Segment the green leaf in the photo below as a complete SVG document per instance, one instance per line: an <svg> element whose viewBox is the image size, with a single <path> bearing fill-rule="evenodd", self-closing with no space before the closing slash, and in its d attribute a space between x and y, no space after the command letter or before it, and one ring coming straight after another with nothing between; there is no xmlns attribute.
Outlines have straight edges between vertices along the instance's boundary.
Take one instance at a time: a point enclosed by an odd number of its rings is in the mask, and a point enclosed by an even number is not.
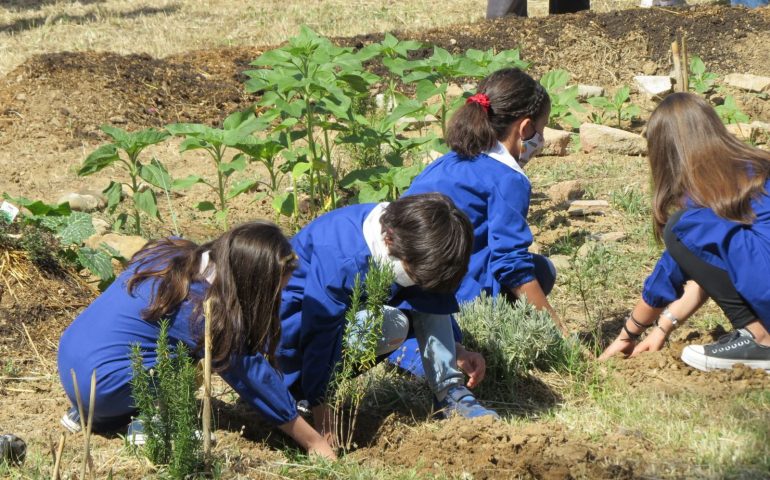
<svg viewBox="0 0 770 480"><path fill-rule="evenodd" d="M153 218L160 219L159 213L157 207L157 202L155 193L151 188L143 191L138 191L133 194L134 205L141 211Z"/></svg>
<svg viewBox="0 0 770 480"><path fill-rule="evenodd" d="M279 213L285 216L291 217L294 213L295 201L295 195L291 192L286 192L275 197L272 203L273 208Z"/></svg>
<svg viewBox="0 0 770 480"><path fill-rule="evenodd" d="M97 250L90 248L77 248L77 258L79 263L98 277L105 282L109 282L113 280L115 275L111 259L111 255L101 250Z"/></svg>
<svg viewBox="0 0 770 480"><path fill-rule="evenodd" d="M157 159L153 158L150 164L142 166L140 170L140 177L153 186L167 190L171 188L173 181L167 170Z"/></svg>
<svg viewBox="0 0 770 480"><path fill-rule="evenodd" d="M311 169L311 164L308 162L298 162L292 169L292 175L295 180L300 178Z"/></svg>
<svg viewBox="0 0 770 480"><path fill-rule="evenodd" d="M204 183L204 179L198 176L194 175L190 175L180 179L175 179L172 183L172 188L177 189L186 189L196 184L200 183Z"/></svg>
<svg viewBox="0 0 770 480"><path fill-rule="evenodd" d="M12 197L4 193L3 196L4 198L20 207L24 207L34 216L66 216L71 214L72 210L67 202L57 205L51 204L47 204L39 200L31 200L24 197Z"/></svg>
<svg viewBox="0 0 770 480"><path fill-rule="evenodd" d="M250 180L245 180L238 182L232 186L230 190L227 195L228 200L233 198L243 193L252 189L258 184L258 180L254 179Z"/></svg>
<svg viewBox="0 0 770 480"><path fill-rule="evenodd" d="M107 188L104 189L102 193L104 194L107 200L107 207L110 213L114 212L115 208L120 202L122 198L122 184L118 182L111 181Z"/></svg>
<svg viewBox="0 0 770 480"><path fill-rule="evenodd" d="M80 245L88 238L96 233L92 223L92 216L82 212L72 212L68 217L62 228L56 233L63 245L69 245L73 244Z"/></svg>
<svg viewBox="0 0 770 480"><path fill-rule="evenodd" d="M216 206L212 202L208 201L202 201L202 202L197 203L195 208L200 211L214 211L216 210Z"/></svg>
<svg viewBox="0 0 770 480"><path fill-rule="evenodd" d="M119 160L118 148L112 144L106 144L99 147L86 158L78 172L78 176L85 176L90 175L99 171L113 163Z"/></svg>
<svg viewBox="0 0 770 480"><path fill-rule="evenodd" d="M218 166L219 171L226 175L229 175L237 171L243 171L246 167L246 163L247 161L245 155L241 154L237 154L231 162L223 162Z"/></svg>
<svg viewBox="0 0 770 480"><path fill-rule="evenodd" d="M343 188L350 188L359 183L368 183L374 181L389 170L388 168L381 166L367 168L354 170L353 170L340 180L340 186Z"/></svg>
<svg viewBox="0 0 770 480"><path fill-rule="evenodd" d="M381 189L376 189L372 186L368 184L363 184L357 198L360 203L375 203L380 202L388 198L389 187L387 185L380 188Z"/></svg>

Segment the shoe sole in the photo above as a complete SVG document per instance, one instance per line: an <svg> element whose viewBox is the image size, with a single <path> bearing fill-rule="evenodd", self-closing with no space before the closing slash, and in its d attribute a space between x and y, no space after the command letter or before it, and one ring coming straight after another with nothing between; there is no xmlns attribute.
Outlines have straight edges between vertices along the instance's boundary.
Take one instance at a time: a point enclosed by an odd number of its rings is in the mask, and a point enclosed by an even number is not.
<svg viewBox="0 0 770 480"><path fill-rule="evenodd" d="M76 423L65 413L60 420L60 424L67 430L71 433L75 434L81 432L81 425L78 423Z"/></svg>
<svg viewBox="0 0 770 480"><path fill-rule="evenodd" d="M699 353L688 346L684 348L681 358L683 362L692 367L702 371L708 371L722 369L731 369L737 364L742 364L754 369L762 369L770 374L770 361L758 360L734 360L711 357Z"/></svg>

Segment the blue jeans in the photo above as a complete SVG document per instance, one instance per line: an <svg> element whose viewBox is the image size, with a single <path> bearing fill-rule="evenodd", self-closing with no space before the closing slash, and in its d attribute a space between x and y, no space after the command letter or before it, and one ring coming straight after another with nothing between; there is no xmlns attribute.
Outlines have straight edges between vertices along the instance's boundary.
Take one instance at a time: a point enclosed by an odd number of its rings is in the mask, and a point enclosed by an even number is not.
<svg viewBox="0 0 770 480"><path fill-rule="evenodd" d="M376 348L378 356L387 355L394 351L401 351L401 347L410 332L416 341L415 356L419 355L421 365L424 366L424 374L430 388L439 399L443 398L449 387L464 383L464 375L457 367L456 361L455 336L451 315L442 315L417 312L409 312L409 316L394 307L384 306L383 314L382 336L379 340ZM361 322L369 312L361 310L356 316Z"/></svg>
<svg viewBox="0 0 770 480"><path fill-rule="evenodd" d="M744 6L750 8L755 8L759 7L766 6L770 3L770 0L731 0L731 6Z"/></svg>

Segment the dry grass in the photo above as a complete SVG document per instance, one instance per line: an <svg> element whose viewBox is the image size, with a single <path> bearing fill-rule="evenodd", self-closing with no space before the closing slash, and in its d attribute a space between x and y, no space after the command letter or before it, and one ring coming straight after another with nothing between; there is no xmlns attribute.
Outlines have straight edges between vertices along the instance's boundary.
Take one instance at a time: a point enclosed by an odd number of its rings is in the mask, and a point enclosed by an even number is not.
<svg viewBox="0 0 770 480"><path fill-rule="evenodd" d="M273 45L281 42L298 31L299 25L306 24L327 36L343 36L393 30L414 30L482 20L486 6L486 0L435 0L416 2L409 0L260 0L256 2L245 2L234 0L83 0L77 1L53 0L8 0L0 4L0 75L5 74L34 54L62 51L107 50L122 53L146 53L158 57L196 49L232 45ZM593 10L600 11L636 7L638 0L593 0ZM529 9L532 16L547 15L547 0L531 0ZM706 3L714 0L690 0L691 4Z"/></svg>

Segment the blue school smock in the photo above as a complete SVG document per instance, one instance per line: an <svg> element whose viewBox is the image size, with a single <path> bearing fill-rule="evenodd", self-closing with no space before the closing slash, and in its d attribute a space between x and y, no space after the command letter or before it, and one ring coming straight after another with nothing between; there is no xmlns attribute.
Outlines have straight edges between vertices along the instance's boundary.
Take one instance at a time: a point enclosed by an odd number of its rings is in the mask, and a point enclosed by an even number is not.
<svg viewBox="0 0 770 480"><path fill-rule="evenodd" d="M281 311L282 333L280 345L276 352L283 374L285 384L300 392L312 406L322 403L333 371L340 359L345 323L345 313L350 306L350 299L357 274L363 280L368 270L371 254L363 234L363 222L377 204L364 204L344 207L323 215L306 226L290 240L298 258L298 266L283 292ZM391 295L387 304L403 310L437 314L451 314L460 310L453 294L439 294L427 292L417 286L403 287L395 283L391 287Z"/></svg>
<svg viewBox="0 0 770 480"><path fill-rule="evenodd" d="M158 322L149 322L142 319L141 312L149 305L153 286L152 280L140 283L131 296L125 287L135 268L131 267L124 272L68 326L61 337L58 355L59 374L66 393L74 405L76 400L70 369L75 369L81 396L87 409L90 387L90 379L93 368L97 371L95 424L120 426L136 413L129 384L133 376L129 357L133 343L140 345L144 368L149 369L157 364L156 347L160 328ZM273 369L261 354L234 358L227 370L221 373L222 378L235 389L244 401L253 407L267 420L275 424L283 424L297 417L296 403L283 384L280 374ZM194 303L186 299L169 318L168 342L173 350L180 340L196 355L196 339L202 331L202 321L194 311ZM190 298L203 298L209 285L205 280L191 283Z"/></svg>
<svg viewBox="0 0 770 480"><path fill-rule="evenodd" d="M454 152L450 152L429 165L414 181L404 195L432 192L439 192L450 197L458 208L467 214L472 224L474 233L474 245L468 272L464 278L456 296L459 302L471 301L484 292L491 296L497 296L504 287L509 289L517 287L535 279L534 263L532 255L528 250L533 240L527 221L531 192L531 185L528 178L522 173L484 153L471 158L463 158Z"/></svg>
<svg viewBox="0 0 770 480"><path fill-rule="evenodd" d="M753 223L746 225L719 217L714 211L708 208L693 206L686 209L672 229L677 238L694 254L711 265L727 272L736 289L752 308L766 328L770 328L770 255L770 195L765 193L750 202L756 217ZM688 278L668 252L664 251L644 285L642 297L649 306L661 308L679 298L683 292L683 287ZM770 193L770 179L765 184L765 190Z"/></svg>

